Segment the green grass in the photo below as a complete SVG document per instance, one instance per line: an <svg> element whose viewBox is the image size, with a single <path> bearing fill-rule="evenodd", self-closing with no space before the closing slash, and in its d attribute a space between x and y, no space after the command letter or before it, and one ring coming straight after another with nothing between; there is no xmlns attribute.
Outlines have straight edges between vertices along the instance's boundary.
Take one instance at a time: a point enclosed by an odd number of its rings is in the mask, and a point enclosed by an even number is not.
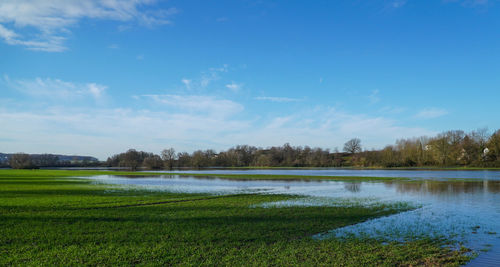
<svg viewBox="0 0 500 267"><path fill-rule="evenodd" d="M202 194L184 194L135 190L124 190L114 186L92 184L89 180L69 178L75 176L106 174L110 172L78 171L30 171L0 170L0 266L19 265L43 266L100 265L228 265L232 266L251 265L298 265L302 266L321 265L341 265L356 266L379 265L459 265L469 259L461 253L444 247L442 241L422 240L416 242L383 244L376 240L317 240L310 238L314 234L377 217L398 213L407 206L401 205L379 205L367 207L308 207L262 208L258 204L285 200L295 197L282 195L243 195L213 196Z"/></svg>

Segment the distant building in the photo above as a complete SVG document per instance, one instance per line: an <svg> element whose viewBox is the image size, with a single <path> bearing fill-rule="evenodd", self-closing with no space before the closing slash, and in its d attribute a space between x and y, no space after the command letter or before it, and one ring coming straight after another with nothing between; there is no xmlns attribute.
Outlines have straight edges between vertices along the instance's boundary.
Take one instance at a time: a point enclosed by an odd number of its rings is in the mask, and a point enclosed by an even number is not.
<svg viewBox="0 0 500 267"><path fill-rule="evenodd" d="M466 150L462 148L461 151L460 156L456 159L460 161L461 160L465 159L466 157Z"/></svg>

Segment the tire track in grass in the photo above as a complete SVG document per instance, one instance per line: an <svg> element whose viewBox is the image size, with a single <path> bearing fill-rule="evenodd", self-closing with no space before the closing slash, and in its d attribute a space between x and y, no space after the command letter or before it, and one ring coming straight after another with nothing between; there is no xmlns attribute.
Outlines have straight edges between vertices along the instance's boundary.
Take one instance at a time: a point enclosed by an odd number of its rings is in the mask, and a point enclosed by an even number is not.
<svg viewBox="0 0 500 267"><path fill-rule="evenodd" d="M118 208L138 207L143 206L150 206L168 204L174 203L191 202L209 200L235 197L244 196L247 194L234 194L232 195L227 195L217 196L198 198L185 199L181 199L162 201L146 203L127 204L125 205L106 206L100 207L91 207L87 208L75 209L76 210L90 210L97 209Z"/></svg>

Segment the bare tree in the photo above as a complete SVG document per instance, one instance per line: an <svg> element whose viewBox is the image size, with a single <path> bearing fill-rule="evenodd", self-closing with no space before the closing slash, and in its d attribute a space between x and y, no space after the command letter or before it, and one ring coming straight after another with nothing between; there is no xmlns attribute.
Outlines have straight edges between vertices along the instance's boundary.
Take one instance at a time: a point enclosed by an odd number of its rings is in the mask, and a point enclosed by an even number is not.
<svg viewBox="0 0 500 267"><path fill-rule="evenodd" d="M174 148L170 148L168 149L164 149L161 154L166 166L169 170L172 170L176 156L175 150Z"/></svg>
<svg viewBox="0 0 500 267"><path fill-rule="evenodd" d="M23 153L18 153L10 156L9 161L9 165L14 169L25 169L32 168L34 167L32 163L31 156L27 154Z"/></svg>
<svg viewBox="0 0 500 267"><path fill-rule="evenodd" d="M157 155L153 155L145 158L144 157L143 164L142 162L143 167L150 169L160 169L163 167L163 163L161 158Z"/></svg>
<svg viewBox="0 0 500 267"><path fill-rule="evenodd" d="M354 154L360 152L361 152L362 147L361 146L361 140L358 138L353 138L345 143L344 146L343 151L349 153Z"/></svg>
<svg viewBox="0 0 500 267"><path fill-rule="evenodd" d="M141 153L137 151L134 149L129 149L128 151L123 154L123 158L120 161L119 165L122 167L128 167L132 169L132 170L136 170L140 165L142 163L143 159L141 159Z"/></svg>

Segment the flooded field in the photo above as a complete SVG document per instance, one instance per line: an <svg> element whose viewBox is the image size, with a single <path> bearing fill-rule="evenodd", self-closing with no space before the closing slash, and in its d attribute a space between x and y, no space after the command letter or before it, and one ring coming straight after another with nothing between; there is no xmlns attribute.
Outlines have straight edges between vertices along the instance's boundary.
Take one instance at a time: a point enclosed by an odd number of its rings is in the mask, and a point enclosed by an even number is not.
<svg viewBox="0 0 500 267"><path fill-rule="evenodd" d="M246 170L230 169L218 169L196 170L182 170L164 171L170 173L195 173L218 174L244 174L267 175L293 175L316 176L344 176L367 177L394 177L417 178L432 179L436 180L445 179L469 179L492 180L500 180L500 170L390 170L376 169L378 170L362 169L359 170L355 169L331 168L319 168L317 169L250 169Z"/></svg>
<svg viewBox="0 0 500 267"><path fill-rule="evenodd" d="M158 177L148 177L132 178L105 175L92 177L96 182L123 185L137 186L154 190L163 190L177 192L220 194L249 193L285 194L301 195L301 198L290 201L262 204L271 207L294 205L365 205L383 202L404 202L416 207L414 210L385 217L315 235L319 239L335 237L340 238L350 236L370 237L386 241L397 240L409 240L428 237L447 239L470 248L479 255L470 265L484 266L500 264L500 181L496 178L497 172L465 172L469 174L488 175L488 180L477 177L478 181L446 181L445 177L433 177L440 180L373 182L311 181L292 181L228 180L208 177L204 178L173 175L166 175ZM250 170L243 173L275 173L281 170ZM373 176L373 170L366 176ZM402 171L396 171L399 178ZM452 175L462 175L460 171Z"/></svg>

